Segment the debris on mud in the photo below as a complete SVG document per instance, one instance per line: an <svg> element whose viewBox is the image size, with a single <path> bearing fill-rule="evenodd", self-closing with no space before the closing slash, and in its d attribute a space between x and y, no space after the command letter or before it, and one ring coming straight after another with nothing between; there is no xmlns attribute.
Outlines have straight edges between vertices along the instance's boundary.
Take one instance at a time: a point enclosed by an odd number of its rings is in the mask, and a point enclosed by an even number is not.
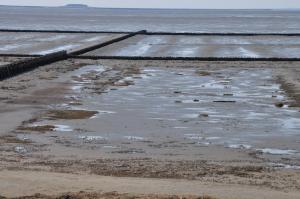
<svg viewBox="0 0 300 199"><path fill-rule="evenodd" d="M217 103L236 103L236 101L230 101L220 100L216 100L212 102Z"/></svg>
<svg viewBox="0 0 300 199"><path fill-rule="evenodd" d="M128 86L135 84L134 83L134 82L129 80L125 80L123 81L119 81L114 83L114 86L125 86L123 87Z"/></svg>
<svg viewBox="0 0 300 199"><path fill-rule="evenodd" d="M210 76L212 73L209 71L204 71L200 70L202 71L196 71L196 74L200 76Z"/></svg>
<svg viewBox="0 0 300 199"><path fill-rule="evenodd" d="M224 93L223 96L234 96L234 94L230 93Z"/></svg>
<svg viewBox="0 0 300 199"><path fill-rule="evenodd" d="M210 116L206 113L203 113L199 114L199 117L208 117Z"/></svg>
<svg viewBox="0 0 300 199"><path fill-rule="evenodd" d="M275 106L279 108L281 108L285 105L284 104L283 102L279 102L275 103Z"/></svg>

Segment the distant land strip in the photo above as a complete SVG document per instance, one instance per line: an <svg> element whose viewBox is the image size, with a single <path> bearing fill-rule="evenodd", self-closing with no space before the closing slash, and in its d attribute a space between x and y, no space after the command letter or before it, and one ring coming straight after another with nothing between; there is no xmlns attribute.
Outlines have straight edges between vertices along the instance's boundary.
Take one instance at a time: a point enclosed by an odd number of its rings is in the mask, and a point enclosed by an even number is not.
<svg viewBox="0 0 300 199"><path fill-rule="evenodd" d="M177 35L198 36L300 36L300 33L237 33L239 32L231 33L230 32L224 33L203 32L157 32L148 31L139 33L141 35ZM88 34L131 34L136 32L134 31L97 31L69 30L41 30L21 29L0 29L0 32L10 32L31 33L68 33L81 34L79 33Z"/></svg>

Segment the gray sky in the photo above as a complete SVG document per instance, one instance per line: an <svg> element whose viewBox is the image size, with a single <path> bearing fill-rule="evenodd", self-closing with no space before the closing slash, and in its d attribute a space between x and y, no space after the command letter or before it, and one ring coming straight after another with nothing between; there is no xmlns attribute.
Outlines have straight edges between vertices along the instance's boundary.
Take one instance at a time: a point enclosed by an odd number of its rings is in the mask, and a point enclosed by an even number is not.
<svg viewBox="0 0 300 199"><path fill-rule="evenodd" d="M135 8L139 7L152 8L226 8L244 8L248 9L255 8L300 8L300 0L33 0L0 0L0 5L27 5L52 6L63 5L73 3L79 3L88 4L89 6L106 7L128 7Z"/></svg>

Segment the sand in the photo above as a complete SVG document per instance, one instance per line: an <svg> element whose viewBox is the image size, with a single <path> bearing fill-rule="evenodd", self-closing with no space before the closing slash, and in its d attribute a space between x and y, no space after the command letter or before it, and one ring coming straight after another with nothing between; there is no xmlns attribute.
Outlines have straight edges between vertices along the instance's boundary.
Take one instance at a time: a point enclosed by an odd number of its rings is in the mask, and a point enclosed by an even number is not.
<svg viewBox="0 0 300 199"><path fill-rule="evenodd" d="M158 194L162 196L165 195L192 195L199 196L196 198L201 198L201 196L210 196L213 198L218 198L231 199L235 198L244 199L256 198L277 199L295 199L299 196L297 191L287 192L287 193L275 190L263 188L258 189L251 186L243 186L227 185L216 183L209 183L198 181L177 180L177 179L169 180L171 179L131 178L126 177L122 178L110 177L91 175L80 175L57 173L21 171L2 171L0 177L1 182L0 187L4 196L9 197L16 197L32 195L32 193L38 193L46 195L56 195L71 192L79 192L79 190L89 192L111 192L116 191L121 194L128 193L132 196L143 194L145 199L145 194ZM102 197L106 199L110 197Z"/></svg>

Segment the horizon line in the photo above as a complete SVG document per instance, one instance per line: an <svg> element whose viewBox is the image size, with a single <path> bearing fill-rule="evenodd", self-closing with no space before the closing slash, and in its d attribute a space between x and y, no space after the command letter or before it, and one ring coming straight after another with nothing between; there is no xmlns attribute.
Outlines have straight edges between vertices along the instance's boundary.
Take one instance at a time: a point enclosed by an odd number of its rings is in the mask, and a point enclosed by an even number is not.
<svg viewBox="0 0 300 199"><path fill-rule="evenodd" d="M300 6L299 8L175 8L157 7L104 7L90 6L86 4L75 4L78 5L83 5L88 7L81 7L84 9L92 8L107 9L156 9L175 10L218 10L300 10ZM67 7L67 5L73 5L71 4L59 5L55 6L37 5L8 5L0 4L0 7L30 7L53 8L73 8L71 7ZM72 7L75 8L81 8L79 7Z"/></svg>

